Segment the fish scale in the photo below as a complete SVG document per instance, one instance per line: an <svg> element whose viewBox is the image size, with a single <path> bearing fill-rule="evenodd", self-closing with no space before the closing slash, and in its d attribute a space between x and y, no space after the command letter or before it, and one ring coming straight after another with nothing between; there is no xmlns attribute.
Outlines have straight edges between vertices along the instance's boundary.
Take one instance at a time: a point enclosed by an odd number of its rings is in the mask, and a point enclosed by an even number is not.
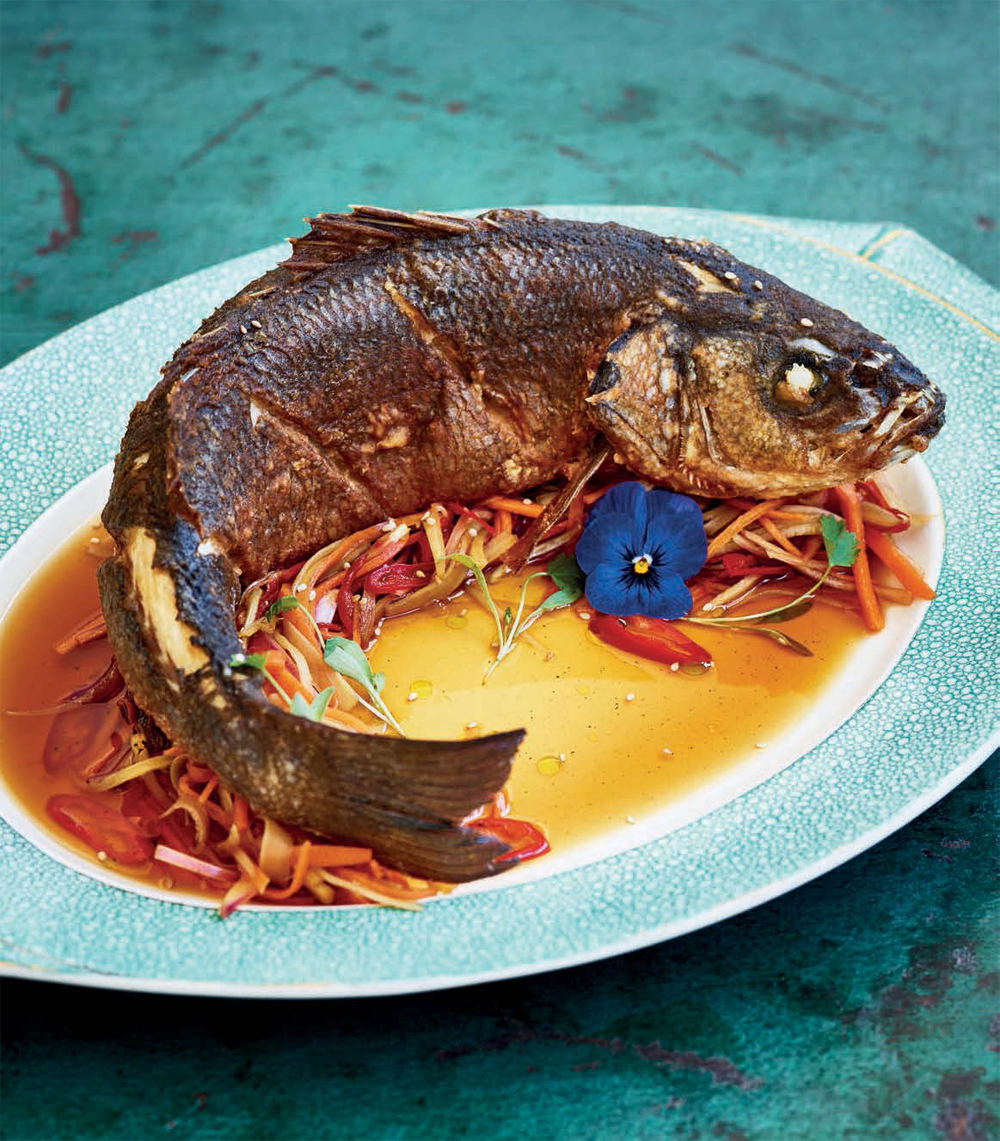
<svg viewBox="0 0 1000 1141"><path fill-rule="evenodd" d="M469 220L360 207L348 215L319 215L286 261L220 306L164 367L161 382L130 416L103 519L118 548L99 571L102 603L118 665L137 703L169 735L266 816L370 847L381 861L420 876L459 882L512 867L504 843L460 822L502 788L523 733L518 730L465 741L431 742L349 733L286 713L265 699L259 679L228 667L240 646L233 615L242 584L370 524L445 500L471 504L493 493L516 493L576 469L608 445L636 475L663 486L714 495L787 495L866 476L885 463L923 449L942 423L943 398L933 384L879 336L709 243L664 238L624 227L561 221L530 212L497 211ZM805 330L818 351L800 344Z"/></svg>

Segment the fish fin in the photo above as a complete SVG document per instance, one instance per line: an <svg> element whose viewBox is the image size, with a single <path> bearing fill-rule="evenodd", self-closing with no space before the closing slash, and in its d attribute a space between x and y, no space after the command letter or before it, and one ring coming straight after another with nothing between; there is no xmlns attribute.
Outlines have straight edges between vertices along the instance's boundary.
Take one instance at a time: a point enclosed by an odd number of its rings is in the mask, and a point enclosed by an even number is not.
<svg viewBox="0 0 1000 1141"><path fill-rule="evenodd" d="M311 228L307 234L290 240L293 254L280 265L295 272L316 272L336 262L353 258L359 254L415 241L424 238L466 234L478 228L473 220L432 213L411 213L371 206L352 206L349 214L325 213L306 219Z"/></svg>

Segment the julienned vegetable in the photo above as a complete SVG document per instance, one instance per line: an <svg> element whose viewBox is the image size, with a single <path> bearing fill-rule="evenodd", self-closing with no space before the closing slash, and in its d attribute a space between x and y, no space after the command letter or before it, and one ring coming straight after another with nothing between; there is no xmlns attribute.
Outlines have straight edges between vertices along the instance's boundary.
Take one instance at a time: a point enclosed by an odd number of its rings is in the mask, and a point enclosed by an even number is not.
<svg viewBox="0 0 1000 1141"><path fill-rule="evenodd" d="M49 798L47 809L52 819L90 846L98 855L124 865L136 865L144 863L152 857L153 849L148 839L123 815L90 796L65 794Z"/></svg>
<svg viewBox="0 0 1000 1141"><path fill-rule="evenodd" d="M705 561L683 584L692 601L682 620L734 632L763 634L802 654L809 649L770 625L803 615L815 601L853 611L869 624L882 603L934 597L924 578L887 535L907 529L910 519L870 483L810 495L798 501L689 500L670 509L688 536L673 546L688 553L670 559L654 492L591 481L540 539L541 546L559 554L528 579L548 579L554 589L528 612L526 580L517 607L500 613L491 596L490 581L503 574L502 559L544 513L549 492L527 502L497 496L471 508L448 504L350 536L291 568L274 572L248 588L241 602L243 652L232 657L229 668L260 672L269 700L293 714L366 734L400 728L383 698L384 678L372 670L366 654L386 619L452 597L464 587L479 592L495 621L497 645L488 676L520 640L533 644L527 628L573 602L578 615L586 575L571 553L587 507L604 523L620 515L623 502L646 508L645 525L629 520L590 530L599 551L615 553L615 526L644 549L618 561L627 578L621 596L654 599L661 593L638 581L655 569L680 576L698 557ZM151 866L221 893L223 914L254 899L295 904L372 902L409 908L448 887L385 868L363 847L337 844L257 815L206 766L170 744L150 750L129 698L118 695L123 717L105 719L117 743L94 739L73 762L95 793L50 798L51 818L112 862ZM676 668L708 665L711 656L672 622L645 615L590 613L589 628L612 648ZM531 859L547 850L546 839L533 824L513 819L502 793L464 822L508 843L512 859ZM856 569L863 548L898 580L898 585ZM117 697L103 685L70 695L74 703ZM98 617L80 626L79 643L101 637ZM690 533L692 512L697 513L703 550ZM95 797L120 796L120 811ZM633 561L651 555L645 569Z"/></svg>

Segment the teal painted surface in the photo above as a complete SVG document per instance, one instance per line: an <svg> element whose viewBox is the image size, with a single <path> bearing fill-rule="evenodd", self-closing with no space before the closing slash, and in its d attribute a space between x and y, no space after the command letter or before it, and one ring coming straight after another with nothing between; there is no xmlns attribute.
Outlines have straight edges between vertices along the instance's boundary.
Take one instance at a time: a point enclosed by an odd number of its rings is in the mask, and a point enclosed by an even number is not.
<svg viewBox="0 0 1000 1141"><path fill-rule="evenodd" d="M568 972L432 995L358 1001L262 1002L120 995L32 983L4 985L3 1133L15 1138L363 1138L441 1141L463 1138L654 1141L806 1141L922 1138L988 1141L996 1137L1000 1022L994 1015L1000 984L996 954L997 905L989 884L997 872L993 830L1000 765L994 760L918 821L846 866L754 912L661 946Z"/></svg>
<svg viewBox="0 0 1000 1141"><path fill-rule="evenodd" d="M640 201L851 220L878 218L905 223L997 283L998 67L995 3L606 3L583 4L4 3L2 18L1 360L139 291L296 231L300 214L361 199L417 208L534 201ZM8 1138L117 1137L631 1138L991 1138L996 1136L1000 1036L995 847L1000 768L995 759L919 820L844 868L751 913L657 948L555 975L424 997L297 1005L120 996L26 983L5 983L2 1123Z"/></svg>
<svg viewBox="0 0 1000 1141"><path fill-rule="evenodd" d="M63 328L143 290L298 231L302 215L362 199L410 209L558 201L667 204L841 220L877 219L905 223L991 281L1000 284L1000 117L996 3L987 2L653 2L364 3L114 0L7 1L3 6L0 161L2 165L2 363Z"/></svg>

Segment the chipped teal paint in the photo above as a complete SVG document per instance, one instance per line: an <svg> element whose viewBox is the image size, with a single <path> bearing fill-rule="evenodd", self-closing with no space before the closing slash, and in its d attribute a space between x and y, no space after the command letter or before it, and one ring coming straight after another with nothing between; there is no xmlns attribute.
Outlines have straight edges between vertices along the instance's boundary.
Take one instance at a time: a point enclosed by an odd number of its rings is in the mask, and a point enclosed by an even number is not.
<svg viewBox="0 0 1000 1141"><path fill-rule="evenodd" d="M666 233L708 236L878 329L939 381L949 394L949 425L927 458L944 500L949 537L938 602L894 674L850 722L796 765L712 815L636 852L533 884L434 903L417 916L374 911L243 914L223 923L204 910L158 903L96 884L49 861L5 827L0 835L0 866L7 889L0 933L5 956L15 969L45 977L104 977L107 983L234 993L339 995L417 989L519 973L595 958L668 937L760 900L867 845L866 835L913 811L982 753L996 717L995 680L989 673L990 625L997 615L989 457L998 453L995 407L1000 344L971 321L871 265L828 249L863 249L882 228L760 219L761 224L721 213L647 208L565 207L560 212L590 219L610 218ZM112 456L128 407L152 385L159 364L207 310L278 256L275 248L211 269L128 302L41 346L0 372L3 502L0 535L4 548L53 498ZM892 271L946 297L968 289L983 306L970 316L996 326L996 295L922 240L906 236L914 267L899 253Z"/></svg>

